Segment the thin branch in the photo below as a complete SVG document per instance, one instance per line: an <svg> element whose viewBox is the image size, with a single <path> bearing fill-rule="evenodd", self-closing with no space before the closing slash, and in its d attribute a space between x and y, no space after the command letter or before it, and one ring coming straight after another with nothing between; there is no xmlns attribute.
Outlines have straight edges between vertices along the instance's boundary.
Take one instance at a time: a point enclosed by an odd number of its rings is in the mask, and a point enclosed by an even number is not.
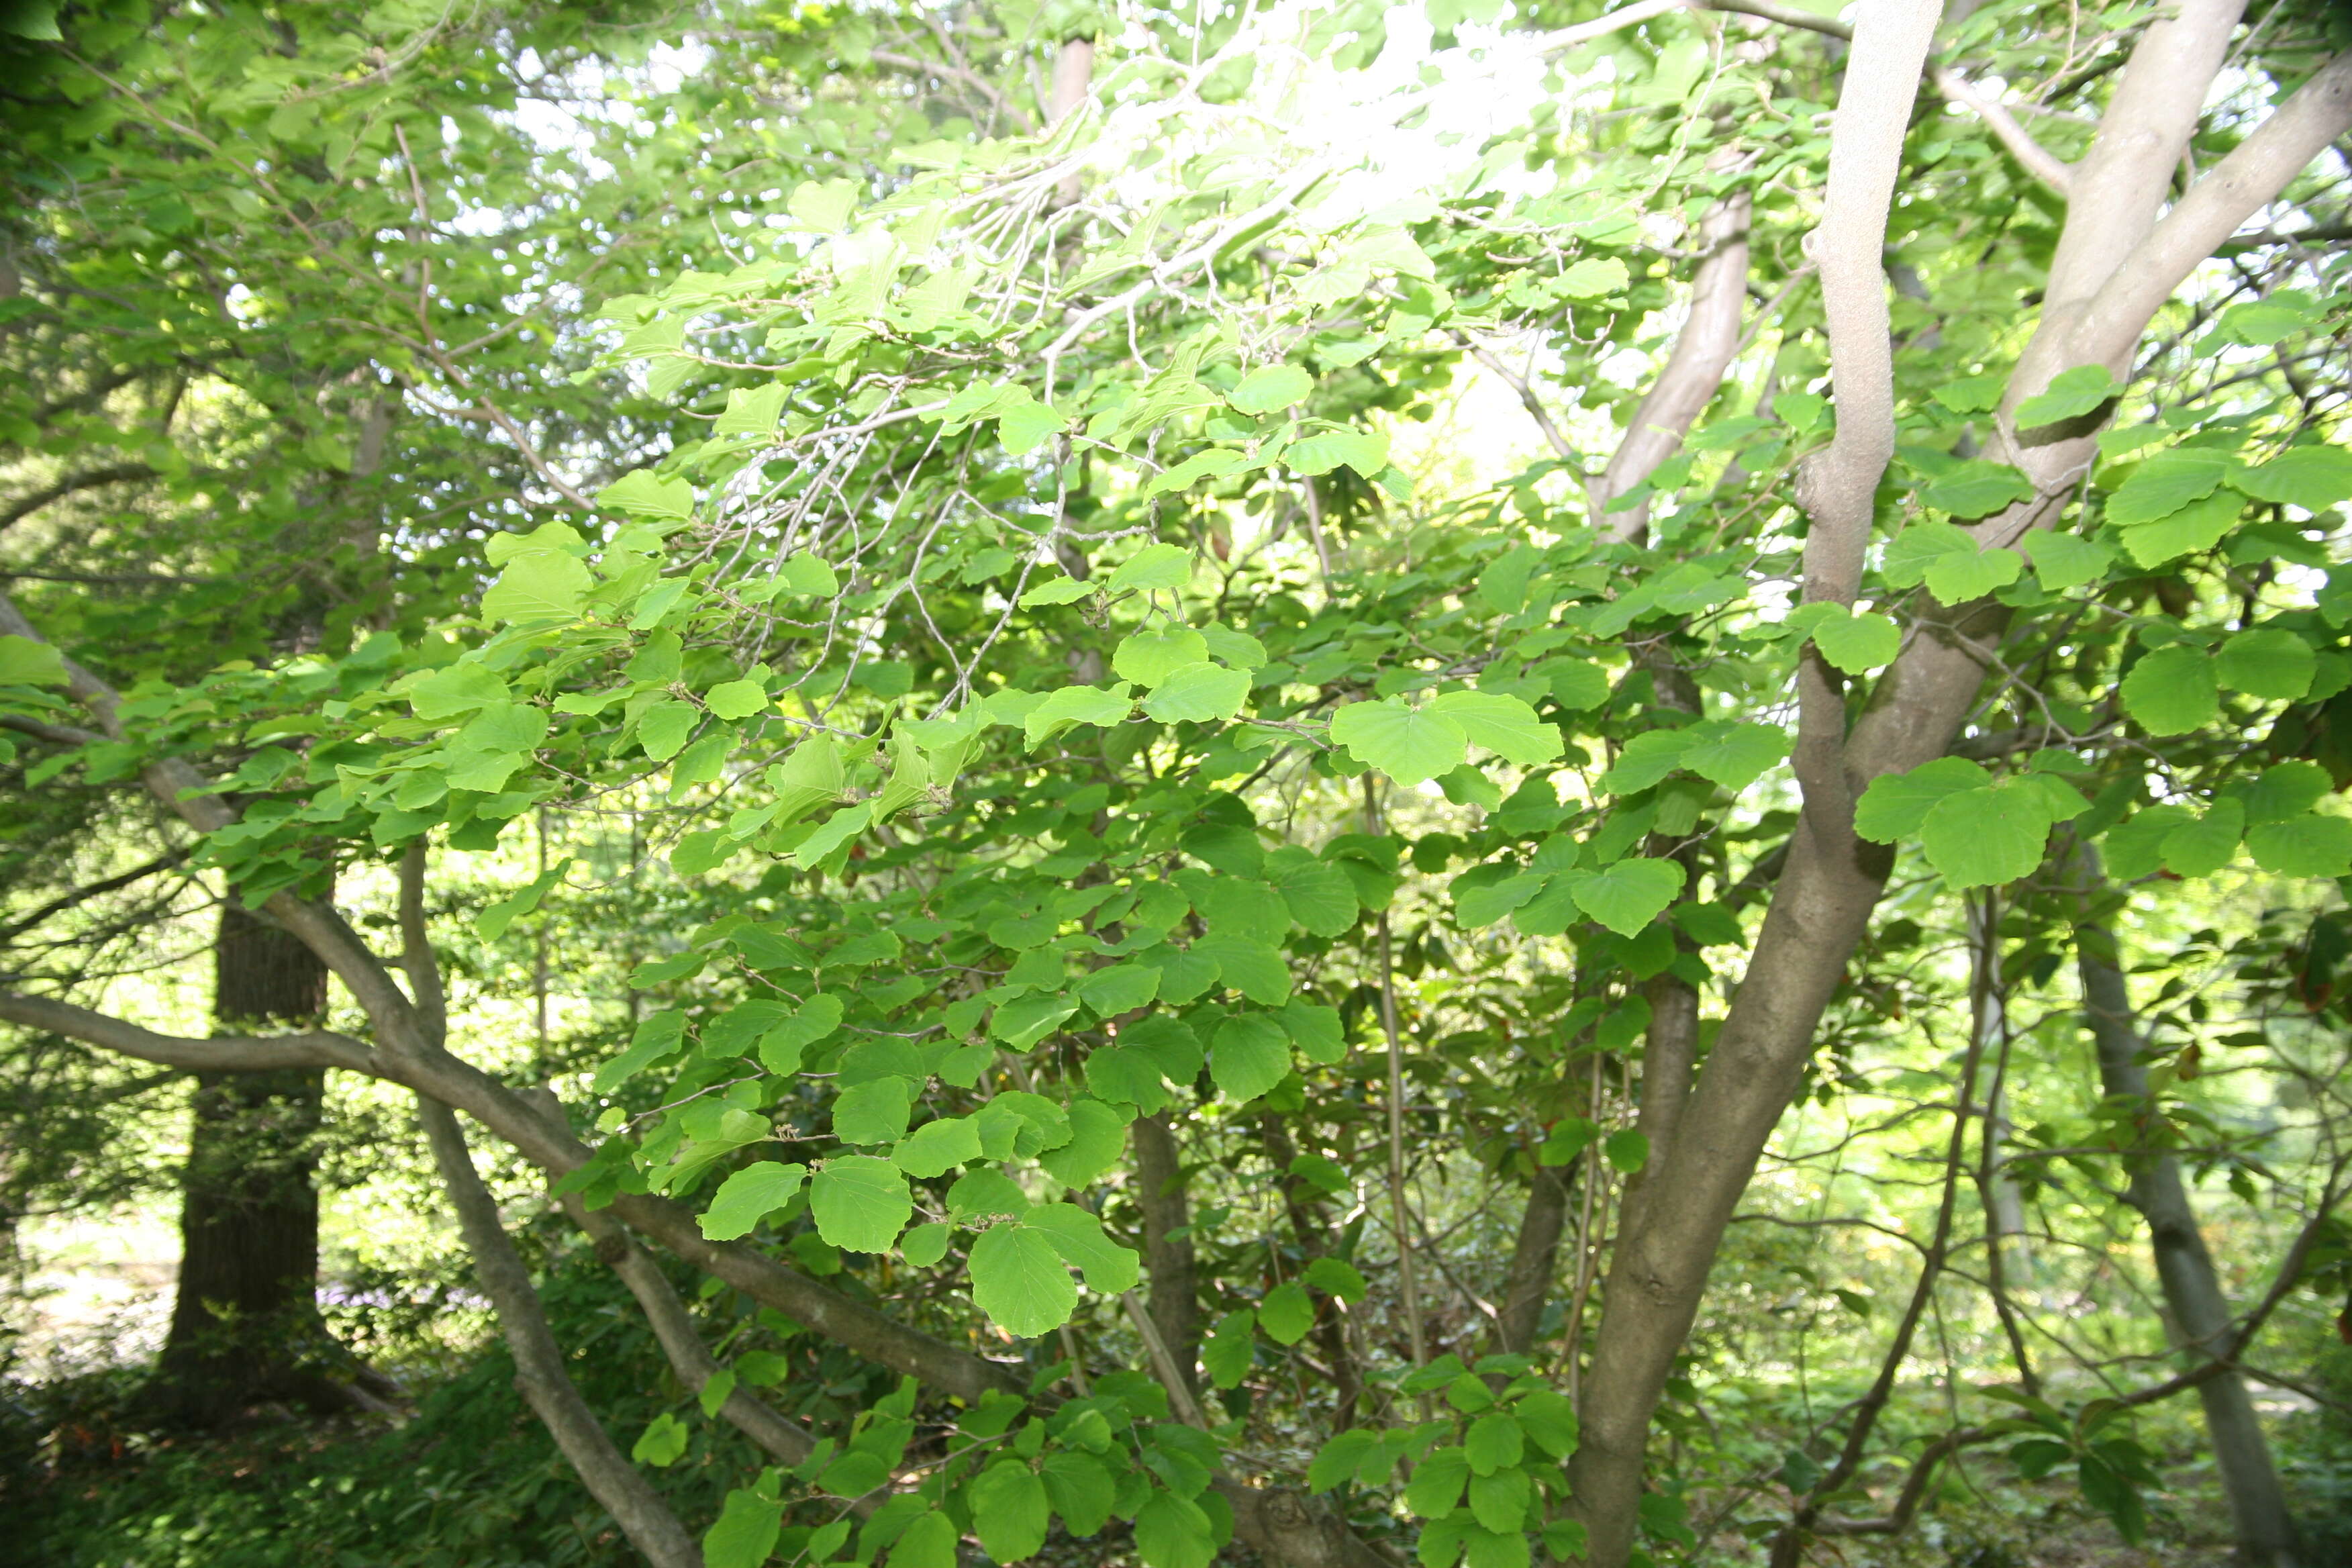
<svg viewBox="0 0 2352 1568"><path fill-rule="evenodd" d="M1937 65L1931 73L1932 83L1944 97L1974 111L2024 169L2062 198L2072 195L2074 167L2041 145L2000 101L1989 97L1950 68Z"/></svg>
<svg viewBox="0 0 2352 1568"><path fill-rule="evenodd" d="M130 869L62 894L0 928L0 942L10 941L55 915L76 907L92 899L131 885L183 862L190 852L183 848L166 853Z"/></svg>
<svg viewBox="0 0 2352 1568"><path fill-rule="evenodd" d="M105 1014L48 998L0 991L0 1020L56 1034L122 1055L173 1068L199 1071L250 1071L298 1068L336 1068L376 1076L373 1054L362 1042L335 1032L317 1031L278 1037L191 1038L163 1035Z"/></svg>
<svg viewBox="0 0 2352 1568"><path fill-rule="evenodd" d="M60 479L48 486L22 498L0 510L0 531L58 500L81 491L117 483L155 477L155 469L144 463L118 464Z"/></svg>

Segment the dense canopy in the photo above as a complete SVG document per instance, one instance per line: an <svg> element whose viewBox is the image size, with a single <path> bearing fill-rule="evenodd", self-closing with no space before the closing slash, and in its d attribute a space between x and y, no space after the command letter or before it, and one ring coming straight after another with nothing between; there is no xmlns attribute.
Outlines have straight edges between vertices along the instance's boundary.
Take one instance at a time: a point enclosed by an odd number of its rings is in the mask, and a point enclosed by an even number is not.
<svg viewBox="0 0 2352 1568"><path fill-rule="evenodd" d="M0 5L0 1235L21 1278L67 1230L162 1215L181 1229L177 1297L162 1342L73 1343L23 1289L0 1321L0 1489L55 1563L1135 1563L1150 1567L2022 1562L2143 1544L2315 1566L2352 1549L2352 1021L2336 969L2352 959L2352 439L2347 426L2352 17L2320 0L1284 0L1245 5L16 2Z"/></svg>

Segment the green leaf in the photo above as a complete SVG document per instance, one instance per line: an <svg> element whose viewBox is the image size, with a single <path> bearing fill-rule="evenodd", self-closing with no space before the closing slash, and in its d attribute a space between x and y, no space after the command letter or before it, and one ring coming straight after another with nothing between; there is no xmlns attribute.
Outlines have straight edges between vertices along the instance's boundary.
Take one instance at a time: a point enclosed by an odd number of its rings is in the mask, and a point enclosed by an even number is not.
<svg viewBox="0 0 2352 1568"><path fill-rule="evenodd" d="M2234 491L2216 490L2213 494L2187 505L2158 520L2119 529L2126 553L2140 567L2154 567L2186 554L2201 552L2210 548L2237 523L2245 501Z"/></svg>
<svg viewBox="0 0 2352 1568"><path fill-rule="evenodd" d="M1286 1346L1298 1342L1312 1327L1316 1311L1311 1296L1301 1283L1292 1279L1276 1287L1265 1294L1257 1310L1258 1324L1271 1340Z"/></svg>
<svg viewBox="0 0 2352 1568"><path fill-rule="evenodd" d="M1928 810L1951 794L1989 785L1991 776L1979 765L1954 756L1935 759L1904 773L1882 775L1872 782L1856 804L1855 830L1860 837L1879 843L1890 843L1916 835Z"/></svg>
<svg viewBox="0 0 2352 1568"><path fill-rule="evenodd" d="M658 478L650 470L641 469L630 473L599 491L594 499L600 506L638 516L681 522L691 517L694 504L693 488L682 478Z"/></svg>
<svg viewBox="0 0 2352 1568"><path fill-rule="evenodd" d="M1028 455L1049 439L1064 433L1069 424L1065 416L1051 407L1032 401L1013 405L998 416L1000 440L1009 455L1018 458Z"/></svg>
<svg viewBox="0 0 2352 1568"><path fill-rule="evenodd" d="M1045 1454L1040 1467L1054 1513L1061 1518L1069 1534L1084 1539L1097 1534L1109 1520L1118 1501L1118 1487L1105 1463L1089 1454L1065 1449ZM894 1556L891 1568L898 1568L898 1559Z"/></svg>
<svg viewBox="0 0 2352 1568"><path fill-rule="evenodd" d="M2246 791L2243 799L2247 822L2256 825L2285 821L2301 816L2317 805L2330 791L2333 784L2326 770L2314 762L2293 760L2268 767Z"/></svg>
<svg viewBox="0 0 2352 1568"><path fill-rule="evenodd" d="M2005 388L2006 377L1997 372L1958 379L1938 386L1930 393L1935 401L1958 413L1986 413L1997 408Z"/></svg>
<svg viewBox="0 0 2352 1568"><path fill-rule="evenodd" d="M1085 1188L1115 1165L1125 1151L1126 1121L1108 1105L1097 1099L1080 1097L1067 1105L1072 1134L1069 1142L1036 1155L1039 1164L1066 1187Z"/></svg>
<svg viewBox="0 0 2352 1568"><path fill-rule="evenodd" d="M1140 1256L1108 1237L1099 1216L1073 1204L1058 1203L1034 1207L1024 1218L1024 1224L1044 1235L1066 1264L1079 1269L1089 1288L1102 1294L1117 1296L1134 1288L1139 1279Z"/></svg>
<svg viewBox="0 0 2352 1568"><path fill-rule="evenodd" d="M919 1127L891 1152L891 1162L908 1174L926 1179L938 1177L955 1167L982 1157L983 1152L978 1124L971 1117L936 1119Z"/></svg>
<svg viewBox="0 0 2352 1568"><path fill-rule="evenodd" d="M1517 1422L1508 1415L1496 1412L1480 1415L1469 1425L1465 1440L1465 1454L1474 1476L1490 1476L1499 1470L1518 1466L1523 1453L1523 1433Z"/></svg>
<svg viewBox="0 0 2352 1568"><path fill-rule="evenodd" d="M909 1080L893 1076L855 1084L843 1089L834 1102L831 1125L835 1137L846 1143L866 1145L894 1142L905 1136L912 1106Z"/></svg>
<svg viewBox="0 0 2352 1568"><path fill-rule="evenodd" d="M1181 589L1190 582L1193 569L1192 552L1181 546L1157 542L1146 546L1114 571L1104 590L1111 595L1133 591L1154 591Z"/></svg>
<svg viewBox="0 0 2352 1568"><path fill-rule="evenodd" d="M848 1155L830 1159L810 1182L810 1204L822 1238L829 1244L845 1250L876 1253L887 1251L914 1211L906 1176L887 1160L869 1155Z"/></svg>
<svg viewBox="0 0 2352 1568"><path fill-rule="evenodd" d="M1496 923L1536 897L1546 886L1549 879L1539 873L1520 873L1496 880L1486 879L1468 885L1470 877L1489 869L1482 867L1456 880L1454 890L1455 919L1465 929L1476 930Z"/></svg>
<svg viewBox="0 0 2352 1568"><path fill-rule="evenodd" d="M787 212L799 223L818 234L837 234L847 230L857 203L858 186L855 180L838 179L825 182L803 181L793 189L787 202Z"/></svg>
<svg viewBox="0 0 2352 1568"><path fill-rule="evenodd" d="M1891 664L1901 649L1901 629L1890 617L1874 613L1856 614L1839 606L1840 616L1824 618L1812 631L1812 639L1826 661L1845 673L1857 675Z"/></svg>
<svg viewBox="0 0 2352 1568"><path fill-rule="evenodd" d="M1468 736L1463 727L1449 717L1425 710L1413 710L1397 698L1348 704L1335 711L1330 722L1331 742L1347 748L1359 761L1385 773L1401 785L1411 786L1440 776L1467 761Z"/></svg>
<svg viewBox="0 0 2352 1568"><path fill-rule="evenodd" d="M1538 1388L1523 1394L1511 1407L1527 1436L1553 1459L1564 1459L1573 1453L1579 1442L1579 1426L1573 1405L1563 1395L1549 1388Z"/></svg>
<svg viewBox="0 0 2352 1568"><path fill-rule="evenodd" d="M1340 1014L1336 1007L1295 1000L1286 1005L1278 1017L1297 1049L1310 1060L1324 1065L1335 1065L1346 1056L1346 1044Z"/></svg>
<svg viewBox="0 0 2352 1568"><path fill-rule="evenodd" d="M754 388L737 388L730 391L728 402L713 426L713 435L721 437L741 435L765 438L775 435L789 388L780 382Z"/></svg>
<svg viewBox="0 0 2352 1568"><path fill-rule="evenodd" d="M1995 513L2016 502L2031 499L2034 493L2032 480L2013 468L1979 459L1966 459L1924 486L1919 496L1925 505L1958 517L1977 518Z"/></svg>
<svg viewBox="0 0 2352 1568"><path fill-rule="evenodd" d="M1121 679L1149 689L1156 687L1182 668L1205 661L1209 656L1208 643L1202 634L1181 624L1168 624L1157 628L1139 631L1124 638L1117 647L1112 660L1113 669Z"/></svg>
<svg viewBox="0 0 2352 1568"><path fill-rule="evenodd" d="M1633 936L1673 902L1687 878L1683 865L1671 859L1623 858L1597 872L1582 873L1572 885L1571 895L1578 908L1619 936Z"/></svg>
<svg viewBox="0 0 2352 1568"><path fill-rule="evenodd" d="M1685 742L1677 764L1730 790L1743 789L1787 757L1790 746L1788 733L1773 725L1711 720L1681 732Z"/></svg>
<svg viewBox="0 0 2352 1568"><path fill-rule="evenodd" d="M730 1173L719 1188L699 1221L702 1235L709 1240L735 1240L750 1233L770 1214L783 1206L800 1189L808 1175L805 1164L768 1162L748 1166Z"/></svg>
<svg viewBox="0 0 2352 1568"><path fill-rule="evenodd" d="M773 1552L782 1531L782 1502L741 1488L728 1493L720 1516L703 1537L702 1549L705 1568L761 1568Z"/></svg>
<svg viewBox="0 0 2352 1568"><path fill-rule="evenodd" d="M775 575L783 591L799 595L826 599L837 596L840 592L839 579L832 565L810 552L801 550L779 563Z"/></svg>
<svg viewBox="0 0 2352 1568"><path fill-rule="evenodd" d="M1516 1534L1525 1529L1528 1506L1532 1499L1532 1485L1526 1471L1513 1468L1473 1477L1466 1490L1470 1510L1484 1529L1500 1534Z"/></svg>
<svg viewBox="0 0 2352 1568"><path fill-rule="evenodd" d="M2041 790L2018 787L1992 787L1964 790L1946 795L1927 810L1920 827L1921 845L1930 863L1954 889L2006 883L2030 874L2040 865L2052 824L2049 804Z"/></svg>
<svg viewBox="0 0 2352 1568"><path fill-rule="evenodd" d="M1314 391L1315 380L1307 371L1289 363L1264 366L1244 375L1226 399L1233 407L1245 414L1266 415L1276 413L1305 400Z"/></svg>
<svg viewBox="0 0 2352 1568"><path fill-rule="evenodd" d="M1649 1156L1650 1142L1646 1134L1635 1130L1624 1130L1610 1135L1603 1142L1603 1154L1610 1163L1622 1173L1630 1175L1643 1169Z"/></svg>
<svg viewBox="0 0 2352 1568"><path fill-rule="evenodd" d="M1256 637L1216 623L1210 623L1199 628L1211 656L1222 662L1237 668L1255 669L1268 664L1268 655L1263 644Z"/></svg>
<svg viewBox="0 0 2352 1568"><path fill-rule="evenodd" d="M583 596L594 581L586 564L568 554L553 552L535 552L515 557L484 595L481 611L486 621L527 622L551 619L576 618Z"/></svg>
<svg viewBox="0 0 2352 1568"><path fill-rule="evenodd" d="M630 1450L633 1461L666 1468L683 1456L690 1441L690 1429L673 1414L665 1411L653 1419Z"/></svg>
<svg viewBox="0 0 2352 1568"><path fill-rule="evenodd" d="M1218 1552L1215 1532L1207 1513L1197 1503L1169 1491L1154 1489L1135 1514L1134 1533L1138 1553L1146 1568L1210 1568Z"/></svg>
<svg viewBox="0 0 2352 1568"><path fill-rule="evenodd" d="M683 1038L686 1016L682 1011L669 1010L646 1016L635 1026L630 1046L598 1068L592 1082L592 1092L606 1096L635 1074L677 1049Z"/></svg>
<svg viewBox="0 0 2352 1568"><path fill-rule="evenodd" d="M2119 528L2128 528L2169 516L2191 503L2210 496L2230 472L2231 460L2227 453L2209 448L2176 447L2156 453L2139 463L2106 503L2106 519Z"/></svg>
<svg viewBox="0 0 2352 1568"><path fill-rule="evenodd" d="M1280 951L1270 944L1243 936L1212 933L1194 942L1192 953L1217 963L1220 982L1263 1006L1279 1006L1289 999L1292 985L1289 969ZM1169 993L1168 982L1163 976L1163 996Z"/></svg>
<svg viewBox="0 0 2352 1568"><path fill-rule="evenodd" d="M2234 469L2228 481L2242 493L2261 501L2294 506L2316 513L2352 497L2352 452L2335 446L2306 445L2291 447L2261 465Z"/></svg>
<svg viewBox="0 0 2352 1568"><path fill-rule="evenodd" d="M2022 402L2016 411L2015 425L2022 430L2084 416L2100 408L2118 394L2111 374L2104 364L2090 364L2070 368L2053 378L2045 391Z"/></svg>
<svg viewBox="0 0 2352 1568"><path fill-rule="evenodd" d="M1949 552L1927 563L1923 579L1930 593L1945 605L1962 605L2018 580L2025 561L2016 551L1998 548Z"/></svg>
<svg viewBox="0 0 2352 1568"><path fill-rule="evenodd" d="M1460 1502L1471 1473L1471 1465L1463 1447L1449 1446L1436 1449L1418 1464L1402 1494L1407 1508L1423 1519L1441 1519L1451 1513Z"/></svg>
<svg viewBox="0 0 2352 1568"><path fill-rule="evenodd" d="M14 635L0 636L0 685L66 686L69 683L61 653L50 644ZM480 667L466 667L478 670Z"/></svg>
<svg viewBox="0 0 2352 1568"><path fill-rule="evenodd" d="M1615 257L1580 258L1565 268L1549 283L1549 290L1570 299L1589 300L1625 291L1630 283L1630 273L1624 262Z"/></svg>
<svg viewBox="0 0 2352 1568"><path fill-rule="evenodd" d="M1324 431L1295 441L1282 452L1282 460L1301 476L1322 476L1344 464L1366 479L1375 479L1388 465L1389 443L1386 437L1374 433L1343 429Z"/></svg>
<svg viewBox="0 0 2352 1568"><path fill-rule="evenodd" d="M2036 574L2043 587L2056 593L2087 584L2104 576L2114 563L2114 552L2103 543L2067 532L2035 531L2023 541Z"/></svg>
<svg viewBox="0 0 2352 1568"><path fill-rule="evenodd" d="M1044 1481L1023 1459L1007 1458L992 1464L971 1480L967 1496L975 1531L991 1558L999 1563L1011 1563L1035 1554L1044 1545L1050 1521L1050 1500Z"/></svg>
<svg viewBox="0 0 2352 1568"><path fill-rule="evenodd" d="M1281 897L1291 920L1312 934L1328 938L1339 936L1353 927L1358 918L1359 905L1353 884L1342 869L1296 846L1286 846L1266 858L1265 875Z"/></svg>
<svg viewBox="0 0 2352 1568"><path fill-rule="evenodd" d="M890 1545L887 1568L959 1568L957 1548L960 1538L954 1522L947 1513L934 1510L913 1519Z"/></svg>
<svg viewBox="0 0 2352 1568"><path fill-rule="evenodd" d="M803 868L814 868L865 830L871 823L873 809L872 802L860 802L831 814L820 826L794 847L789 858L793 863Z"/></svg>
<svg viewBox="0 0 2352 1568"><path fill-rule="evenodd" d="M2160 852L2166 868L2182 878L2208 877L2233 861L2243 829L2243 808L2238 801L2227 798L2213 802L2203 817L2173 829L2164 839Z"/></svg>
<svg viewBox="0 0 2352 1568"><path fill-rule="evenodd" d="M1173 671L1146 698L1141 706L1146 716L1160 723L1232 719L1238 712L1251 687L1248 672L1205 662L1186 665Z"/></svg>
<svg viewBox="0 0 2352 1568"><path fill-rule="evenodd" d="M2200 648L2176 646L2158 649L2138 659L2122 680L2119 692L2125 710L2152 736L2183 734L2216 721L2220 715L2215 662Z"/></svg>
<svg viewBox="0 0 2352 1568"><path fill-rule="evenodd" d="M2289 700L2303 697L2309 689L2317 667L2314 650L2303 637L2290 631L2275 627L2249 629L2235 634L2223 644L2215 658L2214 671L2222 688L2268 700Z"/></svg>
<svg viewBox="0 0 2352 1568"><path fill-rule="evenodd" d="M1304 1283L1352 1305L1367 1294L1370 1286L1361 1273L1352 1265L1339 1258L1327 1256L1311 1261L1301 1277Z"/></svg>
<svg viewBox="0 0 2352 1568"><path fill-rule="evenodd" d="M474 924L477 934L485 942L496 942L502 936L513 920L535 910L546 894L561 882L574 858L566 855L559 865L551 867L518 892L491 905L477 915Z"/></svg>
<svg viewBox="0 0 2352 1568"><path fill-rule="evenodd" d="M1974 536L1950 523L1934 521L1915 521L1887 542L1883 552L1881 571L1885 581L1894 587L1906 588L1921 584L1929 566L1950 556L1979 553Z"/></svg>
<svg viewBox="0 0 2352 1568"><path fill-rule="evenodd" d="M1097 1016L1109 1017L1144 1005L1157 994L1162 978L1160 971L1145 963L1127 963L1095 971L1079 980L1074 989L1079 997Z"/></svg>
<svg viewBox="0 0 2352 1568"><path fill-rule="evenodd" d="M971 1249L969 1263L974 1304L1004 1331L1024 1339L1048 1333L1067 1321L1077 1304L1077 1289L1054 1241L1042 1232L1018 1225L999 1225L981 1234Z"/></svg>
<svg viewBox="0 0 2352 1568"><path fill-rule="evenodd" d="M1236 1386L1246 1374L1253 1359L1255 1319L1255 1310L1244 1309L1225 1315L1202 1342L1199 1359L1213 1387L1225 1390Z"/></svg>
<svg viewBox="0 0 2352 1568"><path fill-rule="evenodd" d="M1085 597L1096 591L1094 584L1075 578L1065 576L1049 580L1027 590L1020 596L1019 605L1023 609L1067 604Z"/></svg>
<svg viewBox="0 0 2352 1568"><path fill-rule="evenodd" d="M2352 871L2352 819L2314 813L2257 825L2245 833L2246 845L2258 868L2276 875L2301 878L2340 878Z"/></svg>
<svg viewBox="0 0 2352 1568"><path fill-rule="evenodd" d="M639 716L635 733L647 757L654 762L667 762L682 749L701 715L694 705L676 699L664 699L647 707Z"/></svg>
<svg viewBox="0 0 2352 1568"><path fill-rule="evenodd" d="M1292 1068L1287 1033L1274 1019L1261 1013L1237 1015L1221 1026L1213 1038L1211 1054L1211 1073L1223 1096L1239 1105L1264 1096L1286 1076Z"/></svg>
<svg viewBox="0 0 2352 1568"><path fill-rule="evenodd" d="M704 702L710 711L722 720L738 721L766 710L771 705L766 693L758 682L746 679L714 685L704 695Z"/></svg>
<svg viewBox="0 0 2352 1568"><path fill-rule="evenodd" d="M1310 1463L1307 1476L1309 1492L1318 1495L1359 1478L1360 1471L1386 1454L1379 1433L1360 1427L1343 1431L1326 1442Z"/></svg>
<svg viewBox="0 0 2352 1568"><path fill-rule="evenodd" d="M1683 754L1692 742L1692 732L1679 730L1648 730L1632 736L1623 747L1616 763L1603 774L1600 782L1603 791L1619 795L1635 794L1652 787L1682 766Z"/></svg>
<svg viewBox="0 0 2352 1568"><path fill-rule="evenodd" d="M1065 687L1055 691L1030 711L1023 722L1027 746L1031 751L1059 733L1081 723L1104 727L1124 721L1133 705L1125 682L1108 689L1087 686Z"/></svg>
<svg viewBox="0 0 2352 1568"><path fill-rule="evenodd" d="M837 1029L844 1014L844 1004L837 994L821 994L813 996L785 1018L760 1037L756 1051L769 1073L783 1077L798 1071L802 1054L809 1047L827 1037Z"/></svg>
<svg viewBox="0 0 2352 1568"><path fill-rule="evenodd" d="M1485 748L1518 765L1531 767L1560 757L1564 746L1557 727L1541 722L1529 704L1516 697L1484 691L1458 690L1441 694L1430 701L1425 711L1445 718L1460 728L1469 743Z"/></svg>
<svg viewBox="0 0 2352 1568"><path fill-rule="evenodd" d="M463 659L407 688L406 691L415 718L436 723L509 700L510 692L502 678L480 664Z"/></svg>

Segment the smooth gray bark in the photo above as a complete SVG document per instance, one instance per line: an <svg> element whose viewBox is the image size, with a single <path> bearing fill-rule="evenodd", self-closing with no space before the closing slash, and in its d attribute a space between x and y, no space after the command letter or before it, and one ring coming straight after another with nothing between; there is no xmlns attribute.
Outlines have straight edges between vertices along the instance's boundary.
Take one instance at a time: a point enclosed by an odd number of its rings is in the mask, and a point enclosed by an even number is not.
<svg viewBox="0 0 2352 1568"><path fill-rule="evenodd" d="M2235 1339L2235 1324L2174 1152L2142 1142L2127 1157L2130 1173L2125 1199L2144 1218L2171 1330L2192 1366L2226 1352ZM2231 1509L2239 1557L2251 1568L2288 1568L2298 1562L2297 1538L2261 1423L2241 1373L2230 1369L2200 1383L2198 1389L2219 1474ZM2075 931L2078 973L2105 1094L2134 1109L2136 1124L2144 1126L2150 1096L2145 1042L2139 1034L2112 930L2087 920ZM2104 890L2096 852L2085 845L2079 851L2093 903Z"/></svg>

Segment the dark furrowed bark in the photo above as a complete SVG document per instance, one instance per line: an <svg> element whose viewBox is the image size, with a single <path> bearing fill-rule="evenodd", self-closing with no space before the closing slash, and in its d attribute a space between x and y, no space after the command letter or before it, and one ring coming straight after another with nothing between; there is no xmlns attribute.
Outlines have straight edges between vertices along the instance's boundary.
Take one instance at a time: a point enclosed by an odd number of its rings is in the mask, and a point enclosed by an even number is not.
<svg viewBox="0 0 2352 1568"><path fill-rule="evenodd" d="M316 1142L323 1117L324 1073L320 1068L289 1067L268 1072L200 1071L193 1101L189 1152L182 1173L181 1261L167 1339L144 1398L166 1421L205 1428L229 1424L264 1403L288 1402L321 1413L380 1407L390 1381L364 1370L332 1336L317 1307L319 1212ZM215 952L215 1016L224 1027L317 1020L326 1003L326 969L303 943L233 903L222 907Z"/></svg>

